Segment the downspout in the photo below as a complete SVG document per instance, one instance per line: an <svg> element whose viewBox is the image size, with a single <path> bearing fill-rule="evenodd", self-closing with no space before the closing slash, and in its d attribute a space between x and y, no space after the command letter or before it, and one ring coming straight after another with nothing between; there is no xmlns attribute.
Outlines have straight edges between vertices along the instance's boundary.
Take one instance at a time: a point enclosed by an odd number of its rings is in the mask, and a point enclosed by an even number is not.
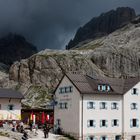
<svg viewBox="0 0 140 140"><path fill-rule="evenodd" d="M82 140L83 140L83 93L82 96L82 105L81 118L81 132L82 130L81 134Z"/></svg>
<svg viewBox="0 0 140 140"><path fill-rule="evenodd" d="M123 94L122 101L122 140L124 140L124 96Z"/></svg>

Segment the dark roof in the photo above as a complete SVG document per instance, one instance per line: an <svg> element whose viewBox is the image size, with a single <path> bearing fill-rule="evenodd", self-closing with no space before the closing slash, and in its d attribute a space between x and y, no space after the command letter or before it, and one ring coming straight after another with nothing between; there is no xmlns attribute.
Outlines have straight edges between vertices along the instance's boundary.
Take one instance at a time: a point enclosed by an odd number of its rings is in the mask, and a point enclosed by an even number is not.
<svg viewBox="0 0 140 140"><path fill-rule="evenodd" d="M8 89L0 88L0 98L10 98L19 99L23 99L24 98L22 94L20 92L10 89Z"/></svg>
<svg viewBox="0 0 140 140"><path fill-rule="evenodd" d="M138 77L134 78L122 79L116 78L100 77L94 78L86 75L72 74L68 74L66 75L69 79L82 94L90 94L94 93L94 94L98 93L105 94L103 93L111 94L115 94L113 95L118 94L122 95L124 94L140 81L140 79ZM102 84L101 85L103 84L108 85L111 87L111 90L107 92L101 91L98 90L98 85Z"/></svg>

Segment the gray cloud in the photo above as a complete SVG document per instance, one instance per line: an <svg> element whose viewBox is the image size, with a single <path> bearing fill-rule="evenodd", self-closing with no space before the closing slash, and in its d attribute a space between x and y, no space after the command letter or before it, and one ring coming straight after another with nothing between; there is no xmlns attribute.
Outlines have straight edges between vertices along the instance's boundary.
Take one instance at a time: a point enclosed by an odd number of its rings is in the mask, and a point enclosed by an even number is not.
<svg viewBox="0 0 140 140"><path fill-rule="evenodd" d="M72 38L76 31L78 27L82 26L84 24L89 21L92 17L97 16L104 12L108 11L117 7L125 6L129 6L135 9L137 13L140 13L140 0L0 0L0 36L2 36L10 32L14 32L15 33L24 35L27 39L38 47L38 49L52 48L53 49L64 49L65 46L68 41Z"/></svg>

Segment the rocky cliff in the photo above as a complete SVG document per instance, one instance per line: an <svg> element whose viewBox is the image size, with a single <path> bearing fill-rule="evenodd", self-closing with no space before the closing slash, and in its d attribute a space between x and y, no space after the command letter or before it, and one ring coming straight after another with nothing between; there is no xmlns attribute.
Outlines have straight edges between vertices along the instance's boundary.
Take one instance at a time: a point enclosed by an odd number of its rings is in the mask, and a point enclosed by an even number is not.
<svg viewBox="0 0 140 140"><path fill-rule="evenodd" d="M98 38L104 36L127 24L129 22L136 17L136 15L134 9L126 7L122 7L120 8L115 9L117 10L112 10L106 13L101 14L99 17L96 17L91 20L86 24L82 27L80 27L77 31L75 36L73 40L70 40L70 41L66 47L66 49L70 49L74 47L80 42L84 41L88 39L93 39Z"/></svg>
<svg viewBox="0 0 140 140"><path fill-rule="evenodd" d="M53 92L63 75L64 74L68 72L73 72L86 74L86 73L97 76L98 75L104 75L104 74L92 61L87 55L88 54L83 54L81 50L81 52L74 50L76 51L56 51L46 50L34 55L28 59L17 62L12 65L10 69L9 74L10 84L6 86L10 87L9 86L18 90L21 90L24 94L26 98L23 102L26 106L34 108L35 107L45 107L50 99Z"/></svg>
<svg viewBox="0 0 140 140"><path fill-rule="evenodd" d="M0 38L0 62L6 64L6 65L10 65L14 63L12 62L18 61L22 59L23 59L27 58L36 53L37 53L37 51L36 47L31 44L32 43L27 42L25 38L23 36L15 34L10 33L10 34L7 35L7 36Z"/></svg>
<svg viewBox="0 0 140 140"><path fill-rule="evenodd" d="M129 23L121 28L110 34L100 38L91 40L86 40L86 42L80 42L76 48L77 49L71 50L60 51L56 50L45 50L34 55L27 59L22 60L13 64L10 69L9 74L5 74L0 80L0 87L10 87L21 91L25 96L25 100L22 101L25 107L38 108L45 108L50 102L52 93L62 77L62 75L68 72L86 74L91 75L95 77L100 76L106 76L122 78L140 76L140 17L137 17Z"/></svg>

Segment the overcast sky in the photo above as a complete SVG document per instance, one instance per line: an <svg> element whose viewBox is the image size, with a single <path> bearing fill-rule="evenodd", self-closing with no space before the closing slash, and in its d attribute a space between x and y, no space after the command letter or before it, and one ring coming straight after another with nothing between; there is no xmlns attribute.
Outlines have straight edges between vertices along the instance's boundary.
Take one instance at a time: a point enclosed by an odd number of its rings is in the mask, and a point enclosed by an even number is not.
<svg viewBox="0 0 140 140"><path fill-rule="evenodd" d="M11 32L23 35L25 36L27 40L28 40L38 47L39 51L40 50L47 48L58 49L64 49L69 40L73 37L76 31L79 27L83 25L95 16L97 16L104 12L108 11L112 9L116 9L116 7L127 6L131 7L135 9L137 14L140 13L140 0L0 0L0 36L6 35L7 33Z"/></svg>

